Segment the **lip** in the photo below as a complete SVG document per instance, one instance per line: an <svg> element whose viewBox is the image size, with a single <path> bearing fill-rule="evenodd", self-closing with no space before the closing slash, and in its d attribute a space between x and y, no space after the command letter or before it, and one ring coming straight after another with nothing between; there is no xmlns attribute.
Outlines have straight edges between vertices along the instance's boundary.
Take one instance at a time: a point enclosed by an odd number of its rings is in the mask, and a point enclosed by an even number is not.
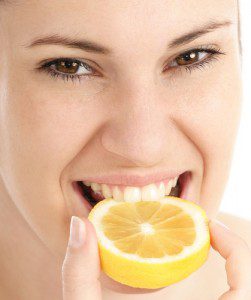
<svg viewBox="0 0 251 300"><path fill-rule="evenodd" d="M95 177L87 177L76 180L77 181L93 182L94 183L104 184L130 186L136 186L140 187L153 183L169 179L172 179L184 173L186 171L179 171L181 172L173 171L169 171L168 173L166 172L157 173L145 175L137 175L128 173L126 174L116 174L106 175Z"/></svg>

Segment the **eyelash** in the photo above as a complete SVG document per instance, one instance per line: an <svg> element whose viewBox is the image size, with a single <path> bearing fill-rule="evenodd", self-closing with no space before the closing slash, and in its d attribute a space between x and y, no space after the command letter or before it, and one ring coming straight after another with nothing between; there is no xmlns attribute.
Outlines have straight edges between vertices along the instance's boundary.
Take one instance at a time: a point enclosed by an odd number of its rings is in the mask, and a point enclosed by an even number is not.
<svg viewBox="0 0 251 300"><path fill-rule="evenodd" d="M83 79L94 79L95 75L90 74L80 75L74 75L61 73L50 68L52 66L56 66L60 62L64 61L65 62L74 63L78 63L78 70L80 66L85 67L87 71L95 69L84 62L75 59L65 58L62 57L52 61L48 62L37 68L40 71L47 72L51 77L56 78L58 77L67 82L70 78L74 83L78 78L79 82ZM196 63L188 65L183 66L179 65L176 67L171 67L171 69L177 69L181 70L184 69L191 74L194 69L202 69L206 67L206 64L210 64L214 60L218 60L218 55L223 55L227 54L223 52L220 49L213 46L205 47L206 46L201 46L184 52L175 57L172 61L176 61L177 58L182 57L188 54L202 52L210 54L208 57Z"/></svg>
<svg viewBox="0 0 251 300"><path fill-rule="evenodd" d="M176 68L182 71L182 69L185 69L185 71L190 73L191 74L194 69L203 69L208 65L209 65L215 60L217 61L220 55L226 55L226 53L221 51L221 49L217 47L213 46L201 46L196 48L188 50L175 57L174 61L175 60L179 57L185 56L186 54L190 54L194 52L197 53L202 52L207 53L210 55L209 56L195 63L188 65L175 67L171 67L172 70L172 68L176 69Z"/></svg>

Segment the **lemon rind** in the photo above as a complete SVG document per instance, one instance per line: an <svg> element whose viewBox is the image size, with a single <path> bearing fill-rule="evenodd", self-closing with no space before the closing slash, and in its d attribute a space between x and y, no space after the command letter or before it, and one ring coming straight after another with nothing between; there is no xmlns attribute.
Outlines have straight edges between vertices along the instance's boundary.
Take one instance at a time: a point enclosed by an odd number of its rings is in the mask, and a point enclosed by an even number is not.
<svg viewBox="0 0 251 300"><path fill-rule="evenodd" d="M103 271L111 278L121 283L137 288L143 288L154 289L168 286L181 280L187 277L202 266L207 259L210 246L210 243L208 242L195 252L188 256L172 263L168 262L160 264L156 264L142 263L130 260L124 257L120 257L109 251L101 245L101 266Z"/></svg>

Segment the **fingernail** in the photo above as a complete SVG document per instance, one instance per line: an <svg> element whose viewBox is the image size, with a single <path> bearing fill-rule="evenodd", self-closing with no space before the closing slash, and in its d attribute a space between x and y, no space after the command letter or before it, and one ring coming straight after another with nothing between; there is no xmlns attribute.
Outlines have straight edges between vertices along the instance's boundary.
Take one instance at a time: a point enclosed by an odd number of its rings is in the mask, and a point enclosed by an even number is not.
<svg viewBox="0 0 251 300"><path fill-rule="evenodd" d="M213 219L209 221L213 223L214 223L228 230L229 230L229 227L228 227L224 224L216 219Z"/></svg>
<svg viewBox="0 0 251 300"><path fill-rule="evenodd" d="M80 220L81 219L75 216L72 216L71 221L70 227L70 231L69 246L76 248L83 246L86 238L86 230L85 226L84 221Z"/></svg>

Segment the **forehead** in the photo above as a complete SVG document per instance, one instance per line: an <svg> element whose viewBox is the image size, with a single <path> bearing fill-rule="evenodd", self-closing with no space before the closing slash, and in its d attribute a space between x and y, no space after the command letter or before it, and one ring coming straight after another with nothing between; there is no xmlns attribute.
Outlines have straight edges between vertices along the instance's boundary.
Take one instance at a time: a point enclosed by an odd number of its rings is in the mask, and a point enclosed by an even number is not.
<svg viewBox="0 0 251 300"><path fill-rule="evenodd" d="M237 25L237 4L236 0L163 0L83 0L19 0L11 2L7 5L2 13L7 14L5 19L11 37L16 37L18 44L30 41L32 37L57 33L63 34L66 36L79 37L83 37L102 42L107 48L120 49L130 45L141 43L141 50L144 45L147 47L150 40L156 42L161 38L167 40L187 32L195 28L211 21L219 21L230 20Z"/></svg>

